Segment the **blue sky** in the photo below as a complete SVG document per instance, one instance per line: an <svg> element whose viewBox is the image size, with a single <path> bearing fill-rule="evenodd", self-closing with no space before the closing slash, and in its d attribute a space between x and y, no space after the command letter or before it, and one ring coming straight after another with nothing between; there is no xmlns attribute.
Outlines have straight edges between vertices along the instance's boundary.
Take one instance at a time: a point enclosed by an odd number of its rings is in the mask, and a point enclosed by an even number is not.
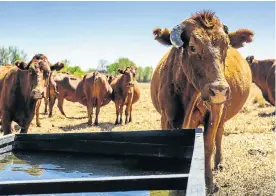
<svg viewBox="0 0 276 196"><path fill-rule="evenodd" d="M152 31L155 27L166 27L170 29L175 25L188 17L193 13L205 9L210 9L216 12L216 15L228 26L230 31L234 31L240 28L248 28L254 30L255 34L254 42L239 50L243 56L252 55L259 59L270 58L275 58L275 2L204 2L181 2L0 2L0 22L1 26L0 35L0 46L4 46L15 45L24 50L30 57L37 53L44 53L52 63L67 58L73 64L79 65L84 69L98 66L98 59L106 59L110 64L120 57L127 57L134 61L137 65L155 67L159 60L169 48L161 45L153 40Z"/></svg>

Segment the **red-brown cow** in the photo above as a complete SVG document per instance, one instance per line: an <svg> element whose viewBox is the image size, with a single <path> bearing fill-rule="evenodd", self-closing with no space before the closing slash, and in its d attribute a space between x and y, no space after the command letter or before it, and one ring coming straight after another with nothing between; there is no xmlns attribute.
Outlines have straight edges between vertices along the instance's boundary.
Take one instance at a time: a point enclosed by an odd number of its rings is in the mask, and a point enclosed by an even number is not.
<svg viewBox="0 0 276 196"><path fill-rule="evenodd" d="M113 90L113 94L112 99L115 104L116 110L116 118L115 125L120 124L122 124L122 117L123 109L124 105L126 105L125 114L125 124L132 121L132 105L138 101L140 97L140 88L135 78L135 69L128 67L124 70L118 69L120 70L118 70L120 74L119 76L110 79L111 83L110 84ZM119 116L120 114L120 118L119 120Z"/></svg>
<svg viewBox="0 0 276 196"><path fill-rule="evenodd" d="M253 32L247 29L241 29L235 32L229 33L227 26L222 23L212 11L203 11L195 14L174 27L171 31L167 29L162 30L158 28L153 31L156 40L164 45L173 46L164 56L160 61L154 71L151 83L151 96L153 104L156 109L161 115L161 125L162 129L186 128L197 128L200 124L204 125L205 165L205 174L208 191L213 192L217 189L213 181L213 176L211 166L211 158L216 145L215 164L215 169L220 168L222 159L221 144L225 122L233 117L241 110L249 95L252 78L251 72L248 64L245 59L241 56L237 49L243 47L243 44L252 42L253 36Z"/></svg>
<svg viewBox="0 0 276 196"><path fill-rule="evenodd" d="M52 117L52 113L53 107L55 103L55 100L58 99L58 107L60 112L65 116L66 116L64 111L63 108L64 99L71 102L78 102L76 95L76 90L77 86L81 80L81 78L72 75L68 73L59 73L55 74L52 74L50 81L51 80L48 90L47 88L47 97L49 97L49 117ZM58 92L58 95L55 91L55 87Z"/></svg>
<svg viewBox="0 0 276 196"><path fill-rule="evenodd" d="M88 73L84 76L82 80L78 85L76 90L76 94L78 102L82 104L87 106L88 116L88 125L91 126L92 122L93 108L96 107L96 116L94 124L98 126L98 116L100 111L100 107L103 106L107 105L111 100L112 93L112 89L108 82L106 77L104 74L97 72L91 72L93 73Z"/></svg>
<svg viewBox="0 0 276 196"><path fill-rule="evenodd" d="M22 69L14 66L10 67L5 67L1 69L0 74L0 115L2 122L2 130L4 131L4 135L11 133L11 122L13 121L21 126L21 133L27 133L31 122L34 116L37 103L37 101L42 99L44 96L45 87L48 85L49 80L49 76L51 72L51 65L48 60L46 56L42 54L36 54L32 59L27 66Z"/></svg>
<svg viewBox="0 0 276 196"><path fill-rule="evenodd" d="M252 73L252 78L254 83L261 89L263 96L265 99L267 101L274 106L275 106L275 66L276 62L275 59L258 60L254 59L254 56L248 56L246 59L248 62L250 66Z"/></svg>

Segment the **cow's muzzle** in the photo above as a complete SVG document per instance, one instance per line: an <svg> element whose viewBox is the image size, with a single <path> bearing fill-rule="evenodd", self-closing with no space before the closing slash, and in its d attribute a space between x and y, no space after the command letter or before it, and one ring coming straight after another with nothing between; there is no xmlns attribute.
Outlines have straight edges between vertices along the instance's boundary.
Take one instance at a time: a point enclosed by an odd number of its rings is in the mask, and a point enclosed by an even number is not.
<svg viewBox="0 0 276 196"><path fill-rule="evenodd" d="M205 99L206 101L207 99L210 104L222 104L229 100L230 94L230 88L227 82L218 81L206 85L204 89L205 95L203 95L203 100Z"/></svg>
<svg viewBox="0 0 276 196"><path fill-rule="evenodd" d="M129 82L128 85L130 87L134 87L134 82Z"/></svg>
<svg viewBox="0 0 276 196"><path fill-rule="evenodd" d="M32 98L36 100L37 99L42 99L44 96L44 92L42 92L39 90L34 89L33 91L32 89L31 96Z"/></svg>

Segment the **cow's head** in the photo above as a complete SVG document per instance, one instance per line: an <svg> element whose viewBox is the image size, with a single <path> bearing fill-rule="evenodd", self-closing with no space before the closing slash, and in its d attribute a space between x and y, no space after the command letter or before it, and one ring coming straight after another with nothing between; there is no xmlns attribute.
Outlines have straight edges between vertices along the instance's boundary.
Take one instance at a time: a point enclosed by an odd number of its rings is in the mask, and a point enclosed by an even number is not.
<svg viewBox="0 0 276 196"><path fill-rule="evenodd" d="M46 56L42 54L36 54L28 64L23 66L20 63L16 66L20 69L27 70L29 71L30 80L31 92L31 97L35 99L40 99L44 97L45 87L47 87L49 83L49 79L51 71L58 69L58 66L52 65L51 64Z"/></svg>
<svg viewBox="0 0 276 196"><path fill-rule="evenodd" d="M254 58L254 56L248 56L247 55L246 60L249 64L250 66L253 62Z"/></svg>
<svg viewBox="0 0 276 196"><path fill-rule="evenodd" d="M123 83L128 87L132 87L134 86L135 78L136 70L134 68L128 67L124 70L119 69L118 72L123 75Z"/></svg>
<svg viewBox="0 0 276 196"><path fill-rule="evenodd" d="M221 22L214 14L214 12L204 11L195 14L181 23L177 25L170 31L166 29L161 30L160 28L154 29L153 33L156 40L162 44L167 45L172 45L176 48L181 48L181 52L183 58L179 62L182 66L185 74L188 79L199 92L201 92L201 96L204 101L207 101L211 104L221 104L228 100L231 94L229 86L225 78L225 61L229 47L239 48L242 47L244 42L248 43L251 42L254 35L252 31L246 29L242 29L232 33L228 33L228 27Z"/></svg>
<svg viewBox="0 0 276 196"><path fill-rule="evenodd" d="M53 70L59 71L64 68L65 64L64 66L64 63L60 62L58 62L52 65L51 66L51 71L55 71Z"/></svg>
<svg viewBox="0 0 276 196"><path fill-rule="evenodd" d="M14 65L23 70L27 67L27 63L25 63L25 62L21 60L17 60L14 64L16 64Z"/></svg>
<svg viewBox="0 0 276 196"><path fill-rule="evenodd" d="M113 81L116 77L112 75L106 75L107 80L109 84Z"/></svg>

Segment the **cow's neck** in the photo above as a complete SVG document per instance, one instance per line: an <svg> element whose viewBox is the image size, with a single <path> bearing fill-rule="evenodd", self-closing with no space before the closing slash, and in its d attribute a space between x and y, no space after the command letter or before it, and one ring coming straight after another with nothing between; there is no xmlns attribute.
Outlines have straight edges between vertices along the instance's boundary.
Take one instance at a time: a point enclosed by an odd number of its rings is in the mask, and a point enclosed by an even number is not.
<svg viewBox="0 0 276 196"><path fill-rule="evenodd" d="M173 67L170 67L168 71L171 72L171 80L173 84L173 90L175 94L178 98L182 104L183 109L184 113L184 119L183 123L182 128L196 128L193 126L198 126L198 122L202 122L204 117L205 116L207 111L205 107L202 107L198 108L197 105L199 105L200 99L200 92L196 90L194 86L188 79L184 72L184 70L182 64L183 56L183 52L181 48L179 49L172 48L171 52L173 56L172 56L174 60L173 65ZM195 112L199 113L200 115L196 116L202 118L200 119L196 119L196 123L192 123L193 119L195 116Z"/></svg>

